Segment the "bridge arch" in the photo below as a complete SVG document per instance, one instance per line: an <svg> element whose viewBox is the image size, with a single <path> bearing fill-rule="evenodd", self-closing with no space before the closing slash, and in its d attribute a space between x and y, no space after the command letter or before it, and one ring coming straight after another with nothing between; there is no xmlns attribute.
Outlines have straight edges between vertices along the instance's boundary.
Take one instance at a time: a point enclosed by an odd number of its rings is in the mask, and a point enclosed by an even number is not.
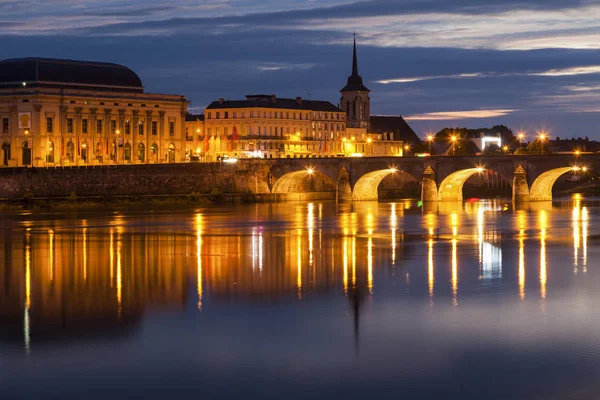
<svg viewBox="0 0 600 400"><path fill-rule="evenodd" d="M389 168L368 172L361 176L354 185L352 192L352 199L355 201L374 201L378 200L378 189L382 181L387 177L394 174L403 174L416 182L419 182L414 176L404 171L399 170L395 168Z"/></svg>
<svg viewBox="0 0 600 400"><path fill-rule="evenodd" d="M473 176L484 171L484 168L470 168L467 169L456 171L446 177L439 186L438 193L438 201L463 201L463 187L466 181Z"/></svg>
<svg viewBox="0 0 600 400"><path fill-rule="evenodd" d="M271 193L282 194L297 193L311 191L334 191L336 186L332 179L325 174L311 168L290 172L283 175L274 182Z"/></svg>
<svg viewBox="0 0 600 400"><path fill-rule="evenodd" d="M561 168L557 168L544 172L537 177L533 183L530 190L529 199L531 201L552 201L552 188L559 177L575 169L572 167L563 167Z"/></svg>

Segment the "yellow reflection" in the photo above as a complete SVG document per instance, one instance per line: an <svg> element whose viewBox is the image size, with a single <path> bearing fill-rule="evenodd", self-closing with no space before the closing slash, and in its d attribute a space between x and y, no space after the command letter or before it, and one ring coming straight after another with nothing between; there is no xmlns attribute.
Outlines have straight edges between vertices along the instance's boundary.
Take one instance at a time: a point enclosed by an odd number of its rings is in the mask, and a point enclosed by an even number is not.
<svg viewBox="0 0 600 400"><path fill-rule="evenodd" d="M391 231L391 236L392 258L392 265L395 265L396 259L396 237L397 223L396 204L392 202L391 209L390 223Z"/></svg>
<svg viewBox="0 0 600 400"><path fill-rule="evenodd" d="M453 237L452 242L452 274L451 281L453 296L453 306L458 304L457 300L458 280L458 267L457 244L457 239Z"/></svg>
<svg viewBox="0 0 600 400"><path fill-rule="evenodd" d="M25 235L25 293L26 297L25 302L25 306L27 310L31 310L31 234L28 228Z"/></svg>
<svg viewBox="0 0 600 400"><path fill-rule="evenodd" d="M343 244L343 278L344 292L347 293L348 289L348 237L344 235Z"/></svg>
<svg viewBox="0 0 600 400"><path fill-rule="evenodd" d="M353 288L356 288L356 277L357 279L356 272L356 238L354 235L352 238L352 250L351 254L352 260L352 284Z"/></svg>
<svg viewBox="0 0 600 400"><path fill-rule="evenodd" d="M525 285L526 281L525 270L525 257L524 234L524 230L520 230L519 235L519 268L518 272L519 288L521 300L525 298Z"/></svg>
<svg viewBox="0 0 600 400"><path fill-rule="evenodd" d="M434 277L434 266L433 247L434 243L431 237L428 241L428 284L430 300L430 304L433 304L434 282L435 284Z"/></svg>
<svg viewBox="0 0 600 400"><path fill-rule="evenodd" d="M202 309L203 288L203 284L202 279L203 279L202 266L202 257L201 259L202 251L202 233L203 227L202 214L198 213L196 216L196 229L197 241L196 245L197 249L196 256L197 254L197 294L198 300L197 304L198 310Z"/></svg>
<svg viewBox="0 0 600 400"><path fill-rule="evenodd" d="M451 214L450 223L451 221L452 234L453 236L457 236L458 234L458 229L457 231L458 225L458 215L454 210Z"/></svg>
<svg viewBox="0 0 600 400"><path fill-rule="evenodd" d="M308 207L307 223L309 244L309 265L313 265L313 241L315 221L314 208L314 204L309 202Z"/></svg>
<svg viewBox="0 0 600 400"><path fill-rule="evenodd" d="M49 246L49 257L48 262L49 268L48 266L49 272L49 279L52 283L54 279L54 231L51 229L48 230Z"/></svg>
<svg viewBox="0 0 600 400"><path fill-rule="evenodd" d="M113 287L114 269L114 232L113 228L111 228L109 234L109 242L110 240L109 249L109 255L110 259L109 268L109 284L111 289Z"/></svg>
<svg viewBox="0 0 600 400"><path fill-rule="evenodd" d="M480 204L477 210L477 233L479 249L479 266L481 270L483 267L483 261L484 241L485 209Z"/></svg>
<svg viewBox="0 0 600 400"><path fill-rule="evenodd" d="M583 273L587 272L588 250L587 244L588 230L588 212L587 207L583 207L582 212L582 238L583 246L582 263Z"/></svg>
<svg viewBox="0 0 600 400"><path fill-rule="evenodd" d="M541 231L540 236L540 275L539 273L540 286L541 298L544 299L546 298L547 272L546 249L546 240L548 223L547 220L547 210L541 210L539 216L539 226Z"/></svg>
<svg viewBox="0 0 600 400"><path fill-rule="evenodd" d="M372 235L372 231L369 231L368 242L368 265L367 280L369 293L373 294L373 257L372 250L373 244Z"/></svg>
<svg viewBox="0 0 600 400"><path fill-rule="evenodd" d="M303 285L302 278L302 245L301 230L298 230L297 233L297 283L298 297L301 298L302 296L302 289Z"/></svg>
<svg viewBox="0 0 600 400"><path fill-rule="evenodd" d="M88 267L87 262L87 228L83 228L82 233L82 242L83 262L83 275L84 281L87 281L87 271ZM85 224L86 221L84 219L83 223Z"/></svg>
<svg viewBox="0 0 600 400"><path fill-rule="evenodd" d="M436 216L432 213L427 213L425 219L426 217L426 225L428 229L428 232L430 236L433 236L435 232L435 220Z"/></svg>
<svg viewBox="0 0 600 400"><path fill-rule="evenodd" d="M121 238L118 234L117 239L117 262L116 285L116 295L117 297L118 315L120 319L122 312L122 253L121 248L122 244L121 242Z"/></svg>

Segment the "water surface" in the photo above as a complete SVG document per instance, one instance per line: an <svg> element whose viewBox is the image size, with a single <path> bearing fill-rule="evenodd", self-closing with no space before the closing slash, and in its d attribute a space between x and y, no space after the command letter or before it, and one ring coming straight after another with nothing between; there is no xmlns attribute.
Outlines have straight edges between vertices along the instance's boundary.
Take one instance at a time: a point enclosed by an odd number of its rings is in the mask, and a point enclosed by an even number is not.
<svg viewBox="0 0 600 400"><path fill-rule="evenodd" d="M186 210L67 213L27 212L0 216L0 392L3 398L72 399L207 397L211 398L350 398L563 399L600 397L600 388L595 382L600 373L600 203L578 198L552 204L534 204L521 210L497 200L422 207L412 201L339 205L332 203L295 203L250 205Z"/></svg>

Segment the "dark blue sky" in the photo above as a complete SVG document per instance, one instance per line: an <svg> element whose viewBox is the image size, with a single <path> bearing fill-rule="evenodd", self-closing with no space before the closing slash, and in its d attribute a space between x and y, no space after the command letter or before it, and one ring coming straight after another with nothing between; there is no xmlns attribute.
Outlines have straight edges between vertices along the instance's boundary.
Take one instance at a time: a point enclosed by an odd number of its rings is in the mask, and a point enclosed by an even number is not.
<svg viewBox="0 0 600 400"><path fill-rule="evenodd" d="M379 114L403 114L419 134L446 126L484 127L503 123L516 130L525 129L532 137L538 129L546 129L554 136L586 136L599 139L600 103L600 1L564 0L383 0L363 1L341 0L182 0L169 3L159 0L0 0L0 58L39 56L115 62L126 65L138 72L148 91L184 94L192 101L191 111L199 112L210 102L221 97L233 99L252 93L274 93L281 97L302 96L339 102L339 90L350 72L352 32L356 29L359 48L359 70L371 90L372 112Z"/></svg>

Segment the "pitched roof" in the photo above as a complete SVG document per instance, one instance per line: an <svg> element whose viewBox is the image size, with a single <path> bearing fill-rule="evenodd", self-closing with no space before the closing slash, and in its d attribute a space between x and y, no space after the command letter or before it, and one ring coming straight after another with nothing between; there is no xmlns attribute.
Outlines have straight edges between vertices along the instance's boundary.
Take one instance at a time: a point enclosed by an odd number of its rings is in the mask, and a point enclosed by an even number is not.
<svg viewBox="0 0 600 400"><path fill-rule="evenodd" d="M187 113L186 116L185 121L187 122L204 121L205 117L205 115L203 114L195 114Z"/></svg>
<svg viewBox="0 0 600 400"><path fill-rule="evenodd" d="M335 112L344 112L329 101L305 100L300 98L296 99L282 98L277 98L272 95L248 95L246 100L221 100L212 102L206 109L220 109L243 108L266 108L281 109L304 110L312 111Z"/></svg>
<svg viewBox="0 0 600 400"><path fill-rule="evenodd" d="M394 133L394 140L401 140L408 143L422 143L417 135L403 118L402 116L370 116L370 131L376 133Z"/></svg>
<svg viewBox="0 0 600 400"><path fill-rule="evenodd" d="M143 85L138 75L130 69L119 64L61 59L39 58L15 58L0 61L0 87L21 87L24 82L27 86L40 87L72 87L85 90L116 90L134 92L143 92Z"/></svg>

